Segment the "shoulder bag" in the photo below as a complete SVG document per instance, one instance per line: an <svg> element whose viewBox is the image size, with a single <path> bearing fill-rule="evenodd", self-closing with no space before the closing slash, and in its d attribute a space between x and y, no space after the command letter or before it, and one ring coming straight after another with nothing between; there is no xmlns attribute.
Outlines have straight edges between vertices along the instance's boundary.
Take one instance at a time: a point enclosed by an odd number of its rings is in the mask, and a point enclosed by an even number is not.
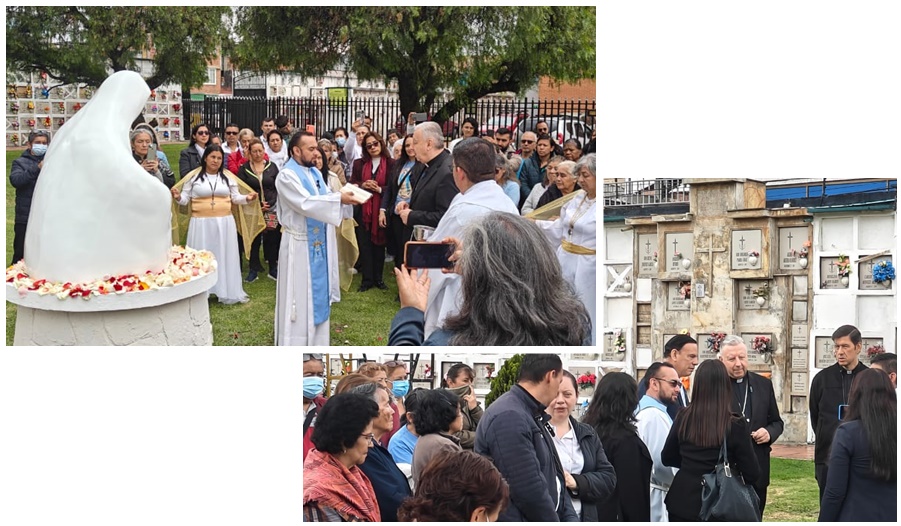
<svg viewBox="0 0 901 526"><path fill-rule="evenodd" d="M726 435L720 452L719 460L713 472L702 476L701 508L699 518L703 521L755 522L760 522L759 499L752 485L746 484L742 476L733 472L728 461Z"/></svg>

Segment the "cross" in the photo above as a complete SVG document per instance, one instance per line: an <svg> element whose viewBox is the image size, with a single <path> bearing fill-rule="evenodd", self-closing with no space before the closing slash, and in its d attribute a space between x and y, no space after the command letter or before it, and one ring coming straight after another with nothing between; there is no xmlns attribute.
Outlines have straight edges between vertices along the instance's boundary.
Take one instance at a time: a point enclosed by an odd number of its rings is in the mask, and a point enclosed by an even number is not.
<svg viewBox="0 0 901 526"><path fill-rule="evenodd" d="M792 247L792 242L793 236L790 230L787 237L789 242L789 249L793 248Z"/></svg>
<svg viewBox="0 0 901 526"><path fill-rule="evenodd" d="M646 254L649 254L649 249L651 245L650 241L648 240L646 243Z"/></svg>
<svg viewBox="0 0 901 526"><path fill-rule="evenodd" d="M674 248L674 253L678 252L677 251L677 247L678 241L674 238L673 242Z"/></svg>
<svg viewBox="0 0 901 526"><path fill-rule="evenodd" d="M835 266L836 266L834 262L835 261L830 261L829 267L830 265L830 271L833 271Z"/></svg>
<svg viewBox="0 0 901 526"><path fill-rule="evenodd" d="M742 237L739 241L740 241L740 249L744 250L744 244L745 240L743 236Z"/></svg>
<svg viewBox="0 0 901 526"><path fill-rule="evenodd" d="M710 287L712 290L713 266L713 252L725 252L728 250L725 248L714 249L712 245L712 239L713 235L709 233L708 238L708 248L707 246L709 265L710 267L709 271L709 275L711 280Z"/></svg>

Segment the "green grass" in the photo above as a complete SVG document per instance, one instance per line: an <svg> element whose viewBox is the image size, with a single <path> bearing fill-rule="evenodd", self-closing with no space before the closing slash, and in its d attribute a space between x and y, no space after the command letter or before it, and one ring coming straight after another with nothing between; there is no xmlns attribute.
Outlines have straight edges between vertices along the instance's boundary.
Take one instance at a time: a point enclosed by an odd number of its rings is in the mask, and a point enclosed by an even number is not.
<svg viewBox="0 0 901 526"><path fill-rule="evenodd" d="M385 265L384 280L389 290L372 289L364 293L356 292L362 276L356 275L349 291L342 291L342 301L332 305L331 322L331 345L386 345L391 321L400 306L394 300L397 295L397 289L390 262ZM244 289L251 298L246 304L224 305L214 300L210 302L210 315L213 328L214 345L257 346L272 345L274 340L274 320L276 283L262 275L254 283L244 284ZM7 223L6 234L7 246L6 263L10 261L12 254L15 196L15 189L10 185L8 176L12 163L24 150L7 150L6 162L7 166L6 191ZM16 305L6 303L6 345L12 345L14 336L16 312ZM177 173L179 153L185 144L163 144L163 150Z"/></svg>
<svg viewBox="0 0 901 526"><path fill-rule="evenodd" d="M817 522L819 510L819 494L818 487L814 474L814 461L809 461L771 458L771 480L768 491L766 508L764 514L764 522Z"/></svg>

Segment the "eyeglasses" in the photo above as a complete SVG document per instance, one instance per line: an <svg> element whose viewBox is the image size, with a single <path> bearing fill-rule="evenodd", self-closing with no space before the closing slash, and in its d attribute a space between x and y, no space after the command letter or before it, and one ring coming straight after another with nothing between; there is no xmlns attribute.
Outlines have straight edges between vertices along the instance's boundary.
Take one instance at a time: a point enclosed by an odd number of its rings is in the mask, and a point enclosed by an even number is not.
<svg viewBox="0 0 901 526"><path fill-rule="evenodd" d="M240 132L236 131L227 131L226 130L225 135L236 135Z"/></svg>
<svg viewBox="0 0 901 526"><path fill-rule="evenodd" d="M654 377L654 379L658 380L659 381L668 383L674 388L681 388L682 386L681 382L678 380L668 380Z"/></svg>
<svg viewBox="0 0 901 526"><path fill-rule="evenodd" d="M374 433L370 433L366 434L362 434L359 436L364 437L370 440L375 440L375 436Z"/></svg>
<svg viewBox="0 0 901 526"><path fill-rule="evenodd" d="M379 146L379 143L377 142L373 142L365 145L367 149L374 149L374 148Z"/></svg>
<svg viewBox="0 0 901 526"><path fill-rule="evenodd" d="M532 144L536 141L528 140L521 140L521 143L524 144Z"/></svg>
<svg viewBox="0 0 901 526"><path fill-rule="evenodd" d="M322 361L322 357L323 355L319 353L303 353L303 362L309 361L312 360L317 360Z"/></svg>
<svg viewBox="0 0 901 526"><path fill-rule="evenodd" d="M210 132L208 131L201 130L196 132L196 135L210 135Z"/></svg>

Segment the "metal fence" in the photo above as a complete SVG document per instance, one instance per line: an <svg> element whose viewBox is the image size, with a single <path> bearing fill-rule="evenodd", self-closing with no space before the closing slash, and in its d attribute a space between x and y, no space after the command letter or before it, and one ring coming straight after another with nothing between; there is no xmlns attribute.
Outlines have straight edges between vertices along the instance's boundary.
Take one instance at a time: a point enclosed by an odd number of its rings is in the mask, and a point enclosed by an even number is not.
<svg viewBox="0 0 901 526"><path fill-rule="evenodd" d="M604 206L608 207L668 203L687 202L689 198L690 185L686 183L681 179L663 179L635 180L629 179L627 180L605 180L603 188Z"/></svg>
<svg viewBox="0 0 901 526"><path fill-rule="evenodd" d="M340 126L348 128L358 111L362 111L373 120L373 129L384 136L393 129L402 134L405 130L406 116L401 115L399 99L390 97L356 97L349 99L310 98L218 97L210 96L202 100L183 99L183 137L190 138L190 130L195 124L204 123L215 133L223 134L225 126L230 123L258 132L263 118L285 115L292 119L296 128L303 129L308 125L314 126L317 139L324 131L331 131ZM572 120L581 121L589 137L595 123L595 100L556 100L483 98L469 105L450 117L442 126L447 139L458 138L463 118L474 117L483 129L509 128L514 131L514 140L525 127L534 128L536 117L565 116ZM432 105L429 117L441 109L445 101L438 101Z"/></svg>

